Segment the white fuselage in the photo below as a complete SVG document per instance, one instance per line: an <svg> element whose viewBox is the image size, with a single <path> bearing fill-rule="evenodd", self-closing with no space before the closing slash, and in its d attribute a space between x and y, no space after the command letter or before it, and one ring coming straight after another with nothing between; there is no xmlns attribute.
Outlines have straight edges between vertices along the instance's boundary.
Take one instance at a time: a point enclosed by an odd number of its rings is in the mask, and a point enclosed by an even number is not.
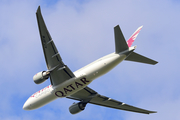
<svg viewBox="0 0 180 120"><path fill-rule="evenodd" d="M108 72L126 58L126 55L122 54L111 53L111 54L105 56L97 60L78 70L74 72L74 75L77 77L71 78L72 79L66 81L59 85L55 86L50 85L46 87L35 93L31 96L29 98L25 103L23 107L23 109L28 110L32 110L40 107L45 105L50 102L60 97L60 98L69 96L77 92L82 89L88 85L95 79Z"/></svg>

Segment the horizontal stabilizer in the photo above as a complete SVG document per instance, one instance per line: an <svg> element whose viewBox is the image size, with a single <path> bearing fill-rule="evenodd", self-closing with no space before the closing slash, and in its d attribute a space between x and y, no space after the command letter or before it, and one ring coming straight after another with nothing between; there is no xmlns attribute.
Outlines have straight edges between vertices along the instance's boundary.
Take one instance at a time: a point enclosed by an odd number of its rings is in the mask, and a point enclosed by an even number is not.
<svg viewBox="0 0 180 120"><path fill-rule="evenodd" d="M125 60L131 61L144 63L149 64L150 64L154 65L158 63L158 62L143 56L138 54L134 52L132 52Z"/></svg>

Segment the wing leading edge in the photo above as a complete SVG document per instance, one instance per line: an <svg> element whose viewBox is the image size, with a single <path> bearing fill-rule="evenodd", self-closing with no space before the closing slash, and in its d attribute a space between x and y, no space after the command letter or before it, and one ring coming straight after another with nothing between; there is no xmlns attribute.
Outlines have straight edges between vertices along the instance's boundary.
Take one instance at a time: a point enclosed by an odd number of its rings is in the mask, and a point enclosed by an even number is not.
<svg viewBox="0 0 180 120"><path fill-rule="evenodd" d="M156 113L155 111L151 111L135 107L124 103L110 98L99 94L95 91L88 87L85 88L78 92L66 98L77 100L80 101L82 101L93 104L102 106L111 108L115 108L116 109L129 111L134 112L148 114L152 113Z"/></svg>
<svg viewBox="0 0 180 120"><path fill-rule="evenodd" d="M47 67L50 72L51 72L50 76L51 84L56 86L56 85L60 84L65 81L69 79L74 77L74 75L72 71L64 64L60 55L52 39L46 26L41 13L40 6L39 6L36 13L37 19L39 30L42 46L46 62Z"/></svg>

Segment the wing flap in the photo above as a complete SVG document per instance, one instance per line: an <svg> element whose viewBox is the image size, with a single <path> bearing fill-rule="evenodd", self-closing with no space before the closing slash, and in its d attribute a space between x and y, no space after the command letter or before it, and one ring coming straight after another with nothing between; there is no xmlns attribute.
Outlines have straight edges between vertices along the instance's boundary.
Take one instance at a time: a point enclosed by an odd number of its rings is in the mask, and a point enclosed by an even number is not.
<svg viewBox="0 0 180 120"><path fill-rule="evenodd" d="M97 93L97 92L88 87L85 87L85 88L68 97L67 98L78 100L80 101L83 100L85 101L90 99L94 96L92 95L96 95Z"/></svg>

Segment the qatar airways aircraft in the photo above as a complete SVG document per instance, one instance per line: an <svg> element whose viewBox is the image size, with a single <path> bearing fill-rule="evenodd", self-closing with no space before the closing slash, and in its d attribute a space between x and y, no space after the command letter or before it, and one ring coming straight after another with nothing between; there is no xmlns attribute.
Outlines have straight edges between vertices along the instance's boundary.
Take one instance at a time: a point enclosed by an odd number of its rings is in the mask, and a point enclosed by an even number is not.
<svg viewBox="0 0 180 120"><path fill-rule="evenodd" d="M126 42L119 25L114 27L115 43L115 52L105 56L74 72L71 71L66 64L65 65L48 31L42 16L41 13L40 6L39 6L36 13L42 46L47 66L47 70L38 73L34 75L33 79L36 84L40 84L50 78L51 85L48 86L42 89L30 96L28 100L25 103L23 107L24 110L31 110L39 108L58 98L62 98L64 97L75 100L80 102L72 104L69 108L70 113L73 114L79 113L85 109L87 103L118 109L123 110L135 112L148 114L155 113L155 111L151 111L131 106L119 101L110 98L105 96L101 95L87 86L94 80L112 69L124 60L145 63L155 65L157 62L134 52L136 46L131 47L132 43L136 38L142 28L142 26L137 29L129 39L127 42Z"/></svg>

